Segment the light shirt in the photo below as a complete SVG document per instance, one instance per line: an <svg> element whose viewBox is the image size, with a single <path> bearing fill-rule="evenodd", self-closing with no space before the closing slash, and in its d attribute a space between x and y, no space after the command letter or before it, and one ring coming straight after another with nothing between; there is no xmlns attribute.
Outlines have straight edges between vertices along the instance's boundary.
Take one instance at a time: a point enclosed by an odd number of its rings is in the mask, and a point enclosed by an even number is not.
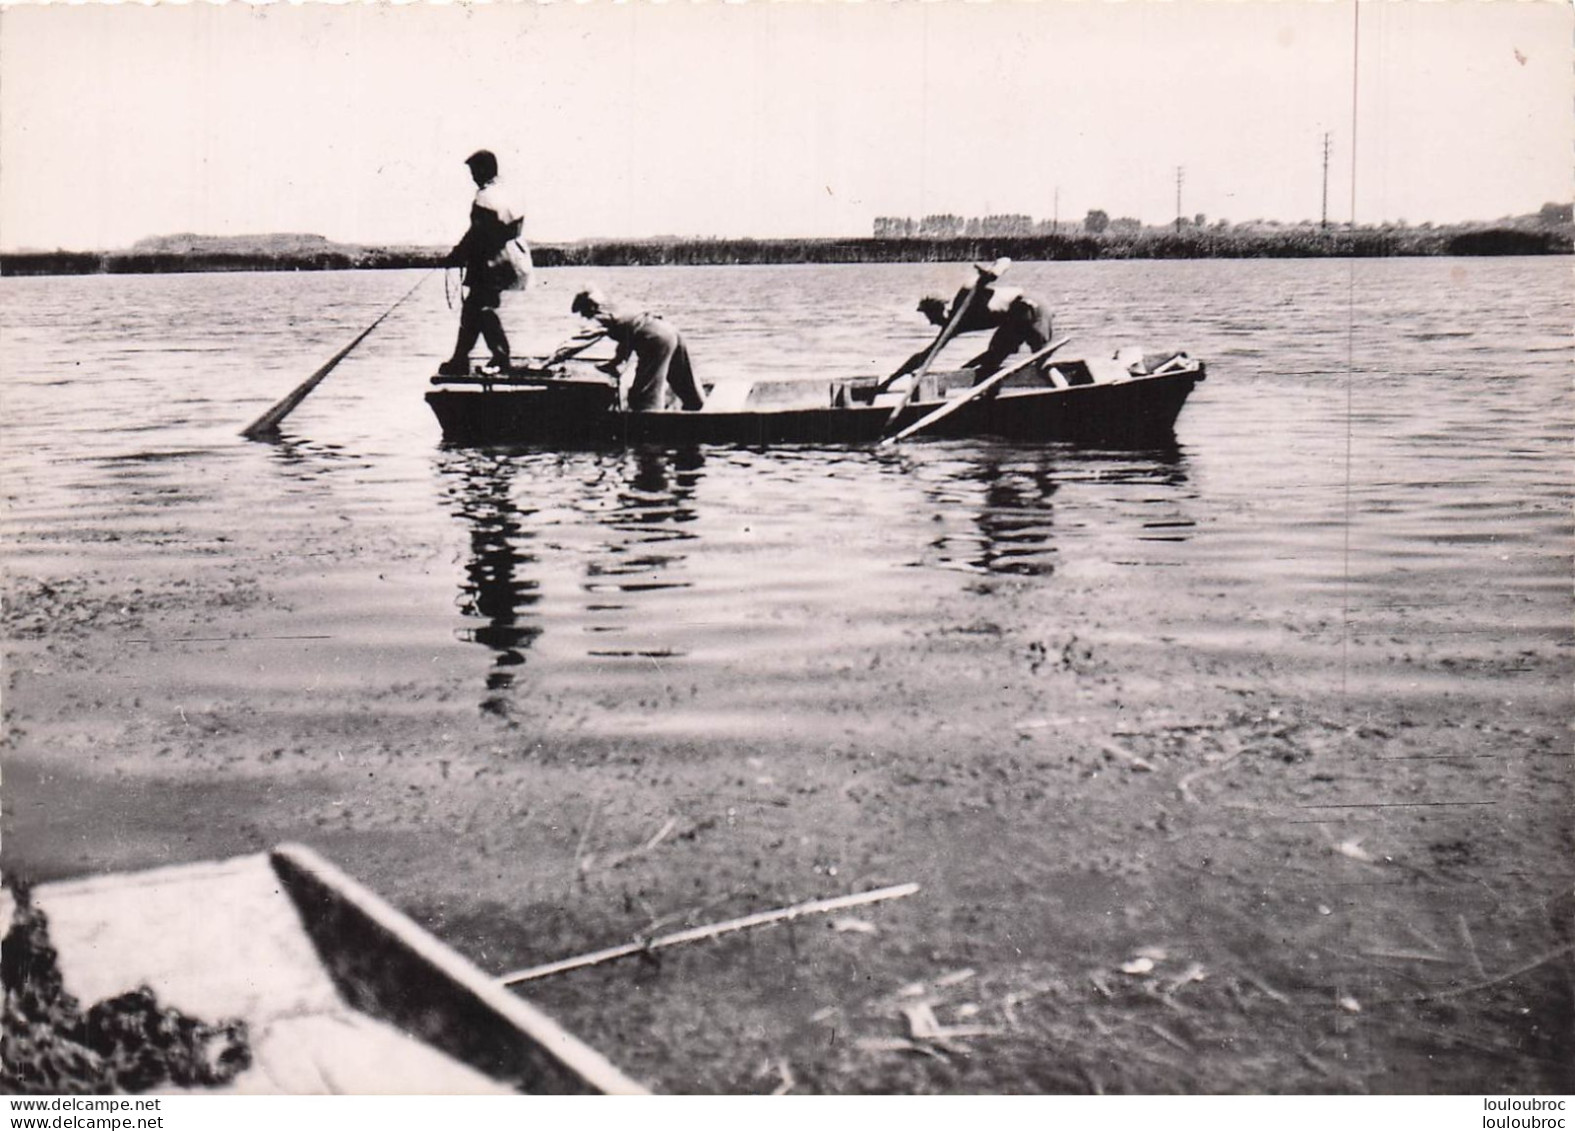
<svg viewBox="0 0 1575 1131"><path fill-rule="evenodd" d="M477 190L474 200L475 206L491 211L497 215L499 221L506 225L522 218L522 213L517 210L508 191L502 184L500 180L496 178Z"/></svg>
<svg viewBox="0 0 1575 1131"><path fill-rule="evenodd" d="M1024 292L1020 289L1007 287L1009 288L993 288L986 308L993 312L1005 312L1013 302L1022 297Z"/></svg>

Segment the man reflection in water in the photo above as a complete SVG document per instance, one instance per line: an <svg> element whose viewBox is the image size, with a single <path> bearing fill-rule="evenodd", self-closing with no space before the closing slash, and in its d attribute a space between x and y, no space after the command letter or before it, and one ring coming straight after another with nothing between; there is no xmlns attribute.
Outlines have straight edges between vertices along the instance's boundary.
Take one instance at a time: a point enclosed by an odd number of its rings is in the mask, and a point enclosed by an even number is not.
<svg viewBox="0 0 1575 1131"><path fill-rule="evenodd" d="M480 149L465 160L477 188L470 214L470 228L444 260L444 266L460 266L463 270L464 295L458 335L453 355L438 368L441 375L466 375L470 369L469 355L479 336L484 338L492 354L483 372L507 372L510 364L510 345L498 314L504 292L526 287L531 266L529 253L520 239L524 217L514 207L498 178L498 162L493 152Z"/></svg>
<svg viewBox="0 0 1575 1131"><path fill-rule="evenodd" d="M637 412L663 409L666 391L670 389L687 412L702 409L705 399L695 378L685 342L678 331L656 315L645 313L627 314L609 302L598 290L592 288L580 291L571 302L571 311L598 324L600 329L580 336L548 360L549 367L605 334L618 345L614 358L598 367L616 379L631 355L636 359L636 371L627 393L627 409Z"/></svg>
<svg viewBox="0 0 1575 1131"><path fill-rule="evenodd" d="M975 370L974 384L978 384L1000 369L1006 359L1023 347L1033 351L1049 345L1052 335L1052 322L1048 307L1017 289L995 287L995 281L1010 263L1008 259L1000 259L989 265L976 264L980 289L954 332L959 335L990 330L994 332L985 351L966 363L964 367ZM917 308L933 325L944 329L968 300L973 287L960 288L949 304L939 296L929 295L920 300ZM909 359L893 376L899 376L918 370L929 351L927 347Z"/></svg>

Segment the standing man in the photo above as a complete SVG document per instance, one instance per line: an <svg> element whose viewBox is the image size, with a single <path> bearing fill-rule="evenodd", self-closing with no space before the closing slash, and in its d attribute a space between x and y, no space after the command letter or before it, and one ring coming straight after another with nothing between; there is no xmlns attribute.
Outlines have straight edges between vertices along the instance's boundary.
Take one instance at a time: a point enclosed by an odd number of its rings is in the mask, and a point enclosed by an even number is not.
<svg viewBox="0 0 1575 1131"><path fill-rule="evenodd" d="M627 393L627 408L635 413L663 409L666 392L670 388L686 411L696 411L704 407L704 397L695 378L686 345L678 331L658 316L646 313L628 314L615 307L594 288L580 291L572 301L570 311L598 324L600 328L575 340L583 345L605 334L618 346L614 358L598 368L616 379L631 355L636 359L636 371ZM572 343L549 360L549 365L574 352Z"/></svg>
<svg viewBox="0 0 1575 1131"><path fill-rule="evenodd" d="M470 228L444 260L444 266L461 266L464 292L458 335L453 355L438 368L441 375L466 375L470 369L469 353L479 337L484 338L492 357L482 372L508 372L511 348L497 311L504 292L526 287L531 267L529 252L521 240L523 215L517 211L498 179L498 162L492 151L482 149L465 159L477 188L470 214Z"/></svg>
<svg viewBox="0 0 1575 1131"><path fill-rule="evenodd" d="M967 362L964 367L976 370L974 383L978 384L1000 369L1005 360L1022 347L1037 351L1050 343L1052 332L1051 316L1045 305L1014 288L997 288L994 283L1011 261L1002 258L989 265L975 264L980 289L954 331L957 335L992 330L993 334L984 352ZM972 286L960 289L949 304L942 297L931 295L921 299L917 308L933 325L944 329L973 292ZM928 353L927 348L914 355L894 374L893 378L919 369Z"/></svg>

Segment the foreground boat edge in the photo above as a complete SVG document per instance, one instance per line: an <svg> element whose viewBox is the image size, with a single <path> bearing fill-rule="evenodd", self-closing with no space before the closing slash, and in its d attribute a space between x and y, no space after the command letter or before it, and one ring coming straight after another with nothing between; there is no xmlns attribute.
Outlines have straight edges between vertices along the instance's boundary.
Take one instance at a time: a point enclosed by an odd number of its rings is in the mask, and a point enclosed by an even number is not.
<svg viewBox="0 0 1575 1131"><path fill-rule="evenodd" d="M639 1095L647 1091L544 1013L525 1002L368 889L305 846L281 845L269 853L270 863L301 914L303 923L331 977L351 1006L390 1022L488 1075L534 1093Z"/></svg>

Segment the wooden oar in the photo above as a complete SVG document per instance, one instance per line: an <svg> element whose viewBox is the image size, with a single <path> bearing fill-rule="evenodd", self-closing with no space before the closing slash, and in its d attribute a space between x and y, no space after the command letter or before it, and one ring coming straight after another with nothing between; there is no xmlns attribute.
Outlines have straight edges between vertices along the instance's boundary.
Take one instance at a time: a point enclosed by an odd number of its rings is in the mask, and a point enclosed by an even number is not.
<svg viewBox="0 0 1575 1131"><path fill-rule="evenodd" d="M881 439L877 446L887 446L908 438L950 415L962 407L996 387L1007 378L1044 359L1070 341L1070 337L1064 337L1035 352L1020 362L997 373L958 396L953 398L894 435Z"/></svg>
<svg viewBox="0 0 1575 1131"><path fill-rule="evenodd" d="M327 375L341 361L391 313L404 302L431 276L432 272L428 272L403 296L385 311L369 326L300 385L242 431L239 435L248 439L256 439L276 432L280 422L302 402L306 397Z"/></svg>
<svg viewBox="0 0 1575 1131"><path fill-rule="evenodd" d="M917 397L921 380L944 347L955 337L963 321L980 299L987 287L999 278L1000 272L987 273L980 271L979 276L930 349L918 369L913 373L910 385L906 393L893 408L886 421L883 430L892 427L910 402ZM877 387L877 394L885 390L900 374L895 374Z"/></svg>
<svg viewBox="0 0 1575 1131"><path fill-rule="evenodd" d="M983 289L1000 277L995 274L987 275L981 271L979 276L932 345L918 368L913 374L913 382L909 392L917 388L919 378L925 374L941 351L955 336L962 321L971 310ZM877 394L884 391L904 374L899 371L886 378L876 389Z"/></svg>

